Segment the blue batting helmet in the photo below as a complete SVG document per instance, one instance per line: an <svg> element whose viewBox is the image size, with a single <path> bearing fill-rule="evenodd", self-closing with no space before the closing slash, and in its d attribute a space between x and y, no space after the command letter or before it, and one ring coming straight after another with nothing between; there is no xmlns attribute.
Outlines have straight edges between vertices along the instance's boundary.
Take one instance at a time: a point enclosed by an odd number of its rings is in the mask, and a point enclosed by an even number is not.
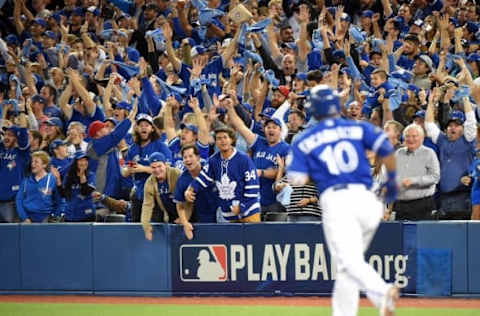
<svg viewBox="0 0 480 316"><path fill-rule="evenodd" d="M323 85L318 85L311 89L310 96L306 105L309 109L312 115L319 117L326 117L335 115L340 113L341 109L340 98L337 92L336 93L333 89L326 85L322 84Z"/></svg>

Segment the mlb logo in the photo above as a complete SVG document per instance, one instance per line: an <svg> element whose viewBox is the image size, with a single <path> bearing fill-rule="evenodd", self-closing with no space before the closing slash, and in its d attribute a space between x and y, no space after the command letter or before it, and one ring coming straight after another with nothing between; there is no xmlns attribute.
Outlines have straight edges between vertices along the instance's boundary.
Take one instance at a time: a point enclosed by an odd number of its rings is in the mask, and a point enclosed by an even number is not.
<svg viewBox="0 0 480 316"><path fill-rule="evenodd" d="M180 276L182 281L187 282L226 282L228 274L227 261L227 246L220 244L215 245L182 245L180 248Z"/></svg>

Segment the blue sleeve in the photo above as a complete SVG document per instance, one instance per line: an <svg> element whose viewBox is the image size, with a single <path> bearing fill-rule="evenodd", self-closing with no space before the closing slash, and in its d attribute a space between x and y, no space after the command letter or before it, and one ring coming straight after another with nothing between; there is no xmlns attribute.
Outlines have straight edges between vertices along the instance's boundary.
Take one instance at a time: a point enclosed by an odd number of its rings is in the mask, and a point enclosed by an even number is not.
<svg viewBox="0 0 480 316"><path fill-rule="evenodd" d="M245 186L243 191L243 195L240 199L240 209L243 214L247 213L247 215L256 209L260 208L259 198L260 194L260 189L259 180L257 176L257 171L255 166L252 160L247 157L246 160L246 165L244 169L244 180Z"/></svg>
<svg viewBox="0 0 480 316"><path fill-rule="evenodd" d="M371 124L366 122L362 122L363 130L363 143L366 148L371 150L375 153L382 157L388 156L394 152L394 148L390 143L387 136L382 129Z"/></svg>
<svg viewBox="0 0 480 316"><path fill-rule="evenodd" d="M130 14L131 7L133 6L133 2L125 0L106 0L108 1L115 5L117 7L124 12Z"/></svg>
<svg viewBox="0 0 480 316"><path fill-rule="evenodd" d="M131 123L129 119L125 119L109 134L99 139L93 140L93 148L98 157L104 154L109 150L117 145L126 135L131 126Z"/></svg>
<svg viewBox="0 0 480 316"><path fill-rule="evenodd" d="M347 62L348 68L350 69L352 73L352 77L354 80L359 79L361 79L361 75L351 56L347 56L346 60Z"/></svg>
<svg viewBox="0 0 480 316"><path fill-rule="evenodd" d="M188 70L189 68L190 67L183 63L181 64L181 68L178 74L179 77L183 82L187 88L187 90L190 86L190 73Z"/></svg>
<svg viewBox="0 0 480 316"><path fill-rule="evenodd" d="M181 25L180 21L178 17L174 17L176 18L173 18L173 30L176 38L184 38L188 37Z"/></svg>
<svg viewBox="0 0 480 316"><path fill-rule="evenodd" d="M197 192L206 189L211 186L214 182L213 167L211 166L212 162L210 159L207 164L205 164L200 173L192 182L191 185L195 192Z"/></svg>
<svg viewBox="0 0 480 316"><path fill-rule="evenodd" d="M141 79L143 89L141 96L145 96L145 100L150 111L149 115L156 116L160 111L162 107L160 100L156 95L154 91L153 87L148 77L145 77Z"/></svg>
<svg viewBox="0 0 480 316"><path fill-rule="evenodd" d="M26 220L27 218L27 216L25 210L23 206L23 203L25 191L25 187L27 179L25 179L21 182L20 187L16 195L16 207L18 215L22 221Z"/></svg>

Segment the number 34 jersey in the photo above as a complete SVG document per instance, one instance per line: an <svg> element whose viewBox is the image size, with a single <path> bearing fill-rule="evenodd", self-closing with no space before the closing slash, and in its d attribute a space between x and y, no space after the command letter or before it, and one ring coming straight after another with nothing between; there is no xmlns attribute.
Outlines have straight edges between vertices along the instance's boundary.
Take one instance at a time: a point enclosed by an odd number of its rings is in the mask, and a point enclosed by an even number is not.
<svg viewBox="0 0 480 316"><path fill-rule="evenodd" d="M391 154L394 150L385 133L379 128L367 122L359 122L338 118L323 120L302 133L293 145L287 161L289 178L298 179L304 179L308 177L314 181L320 194L331 186L351 184L363 184L370 188L372 184L371 169L365 150L371 150L381 157Z"/></svg>

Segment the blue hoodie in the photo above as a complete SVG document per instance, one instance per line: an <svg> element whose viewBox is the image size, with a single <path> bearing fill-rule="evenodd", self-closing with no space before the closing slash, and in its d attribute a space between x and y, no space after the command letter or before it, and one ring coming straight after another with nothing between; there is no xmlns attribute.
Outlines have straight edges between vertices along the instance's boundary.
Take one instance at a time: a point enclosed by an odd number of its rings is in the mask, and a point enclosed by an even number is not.
<svg viewBox="0 0 480 316"><path fill-rule="evenodd" d="M67 220L72 221L80 221L90 217L95 214L95 206L91 194L83 195L95 188L95 184L96 180L95 173L88 171L87 174L87 179L86 188L82 185L78 183L73 184L71 190L71 198L66 200L66 211L65 211ZM84 190L85 188L86 193L82 191L82 186Z"/></svg>
<svg viewBox="0 0 480 316"><path fill-rule="evenodd" d="M22 221L23 221L29 218L34 222L41 222L52 213L58 216L63 212L65 206L62 198L57 188L57 183L53 173L47 173L44 177L37 181L34 175L32 175L24 179L16 196L16 205L18 214Z"/></svg>

